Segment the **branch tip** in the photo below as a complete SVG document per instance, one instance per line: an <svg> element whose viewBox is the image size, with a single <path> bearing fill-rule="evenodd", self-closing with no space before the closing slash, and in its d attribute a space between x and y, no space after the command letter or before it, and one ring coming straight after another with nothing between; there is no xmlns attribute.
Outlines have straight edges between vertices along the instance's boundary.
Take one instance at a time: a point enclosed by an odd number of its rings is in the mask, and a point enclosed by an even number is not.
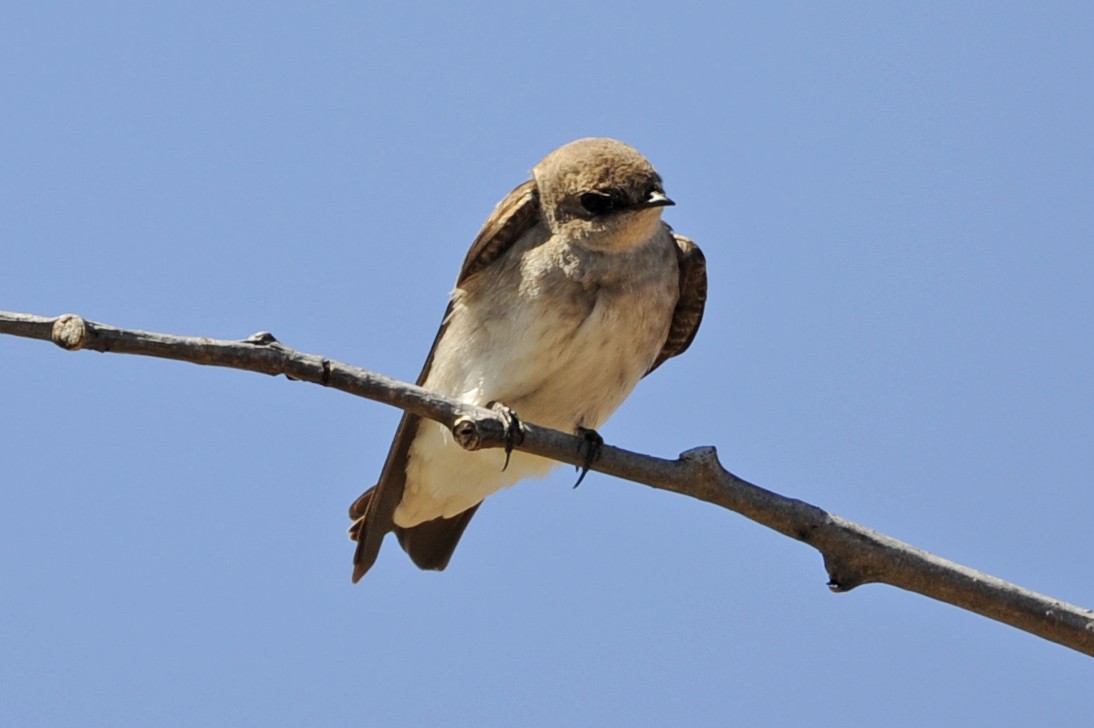
<svg viewBox="0 0 1094 728"><path fill-rule="evenodd" d="M829 577L827 584L828 588L834 593L846 593L863 584L875 582L876 578L852 564L850 559L842 558L822 552L826 571Z"/></svg>
<svg viewBox="0 0 1094 728"><path fill-rule="evenodd" d="M279 343L272 333L267 331L260 331L251 335L242 341L245 343L256 345L269 345Z"/></svg>
<svg viewBox="0 0 1094 728"><path fill-rule="evenodd" d="M725 470L718 459L717 450L714 446L699 446L682 452L679 456L679 460L683 462L698 468L702 471L716 476Z"/></svg>

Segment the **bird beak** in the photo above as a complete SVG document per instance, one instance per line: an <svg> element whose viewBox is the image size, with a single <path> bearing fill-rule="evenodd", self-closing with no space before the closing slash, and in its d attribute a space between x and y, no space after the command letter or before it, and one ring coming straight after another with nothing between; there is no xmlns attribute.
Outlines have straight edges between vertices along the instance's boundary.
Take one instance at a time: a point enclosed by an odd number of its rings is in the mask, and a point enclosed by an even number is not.
<svg viewBox="0 0 1094 728"><path fill-rule="evenodd" d="M652 191L638 206L639 209L643 209L656 207L671 206L676 204L662 192L658 191Z"/></svg>

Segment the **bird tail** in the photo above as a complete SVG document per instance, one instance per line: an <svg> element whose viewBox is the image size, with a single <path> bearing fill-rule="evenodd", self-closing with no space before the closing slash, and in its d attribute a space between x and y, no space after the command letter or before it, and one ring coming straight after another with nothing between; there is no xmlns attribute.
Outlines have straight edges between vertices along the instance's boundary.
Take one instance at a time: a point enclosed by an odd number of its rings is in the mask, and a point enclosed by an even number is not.
<svg viewBox="0 0 1094 728"><path fill-rule="evenodd" d="M380 529L368 527L369 515L370 508L373 504L376 488L374 485L354 501L349 510L349 515L353 522L349 529L349 536L357 545L353 561L354 567L352 580L355 584L370 569L377 557L385 532Z"/></svg>
<svg viewBox="0 0 1094 728"><path fill-rule="evenodd" d="M443 570L447 566L460 539L480 503L451 518L437 518L409 528L394 526L394 530L401 546L419 568L427 570ZM349 514L353 522L349 529L350 539L358 543L354 558L353 583L357 582L374 564L385 533L369 527L369 512L377 488L373 487L361 495L350 507Z"/></svg>
<svg viewBox="0 0 1094 728"><path fill-rule="evenodd" d="M409 528L396 527L395 531L400 545L420 569L440 571L446 568L457 545L470 520L482 502L450 518L437 518Z"/></svg>

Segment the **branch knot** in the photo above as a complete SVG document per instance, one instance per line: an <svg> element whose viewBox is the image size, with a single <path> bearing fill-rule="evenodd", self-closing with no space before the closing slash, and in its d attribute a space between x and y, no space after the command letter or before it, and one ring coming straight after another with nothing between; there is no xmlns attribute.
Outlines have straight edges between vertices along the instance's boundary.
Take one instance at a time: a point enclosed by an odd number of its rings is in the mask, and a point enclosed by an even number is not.
<svg viewBox="0 0 1094 728"><path fill-rule="evenodd" d="M457 444L464 449L470 451L502 446L506 440L506 425L497 417L489 416L480 418L473 415L462 415L456 419L451 429L452 433Z"/></svg>
<svg viewBox="0 0 1094 728"><path fill-rule="evenodd" d="M81 316L74 314L63 314L56 319L53 325L51 334L53 342L62 348L71 351L79 350L84 347L93 335L93 329Z"/></svg>

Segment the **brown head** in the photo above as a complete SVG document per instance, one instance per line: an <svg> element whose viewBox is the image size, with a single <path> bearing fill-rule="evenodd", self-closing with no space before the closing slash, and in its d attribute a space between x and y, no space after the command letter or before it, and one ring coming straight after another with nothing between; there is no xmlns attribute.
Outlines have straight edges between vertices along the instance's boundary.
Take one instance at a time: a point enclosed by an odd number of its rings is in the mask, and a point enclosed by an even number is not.
<svg viewBox="0 0 1094 728"><path fill-rule="evenodd" d="M622 250L649 240L657 232L662 207L674 204L664 193L660 177L646 158L630 146L610 138L585 138L566 144L547 155L533 170L544 218L553 233L598 249Z"/></svg>

